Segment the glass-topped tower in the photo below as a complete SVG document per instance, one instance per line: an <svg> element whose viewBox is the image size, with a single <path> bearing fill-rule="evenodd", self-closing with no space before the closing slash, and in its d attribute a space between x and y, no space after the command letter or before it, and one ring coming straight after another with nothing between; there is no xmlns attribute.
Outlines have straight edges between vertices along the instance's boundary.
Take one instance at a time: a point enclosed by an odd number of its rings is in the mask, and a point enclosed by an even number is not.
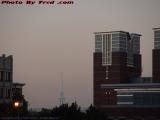
<svg viewBox="0 0 160 120"><path fill-rule="evenodd" d="M141 65L140 44L140 34L132 33L131 34L127 32L123 31L112 31L108 32L96 32L94 33L95 37L95 42L94 63L94 105L97 105L103 103L101 100L106 100L101 98L103 96L100 88L100 84L114 84L125 83L129 83L131 79L138 78L141 76ZM110 90L110 94L113 94L113 95L111 99L108 103L109 104L114 104L114 92L112 93ZM107 105L106 101L103 102L105 102Z"/></svg>
<svg viewBox="0 0 160 120"><path fill-rule="evenodd" d="M160 49L160 28L153 28L154 32L154 49Z"/></svg>
<svg viewBox="0 0 160 120"><path fill-rule="evenodd" d="M153 58L152 63L153 61L152 68L153 69L152 72L153 82L158 83L160 83L160 28L153 28L154 36L154 48L152 52L153 52L152 55L152 60Z"/></svg>

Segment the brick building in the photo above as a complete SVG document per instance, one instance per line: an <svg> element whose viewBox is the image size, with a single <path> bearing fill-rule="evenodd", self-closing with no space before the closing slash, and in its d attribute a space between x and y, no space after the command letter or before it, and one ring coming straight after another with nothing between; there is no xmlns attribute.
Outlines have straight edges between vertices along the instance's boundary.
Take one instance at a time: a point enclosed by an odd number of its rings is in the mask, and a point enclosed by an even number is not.
<svg viewBox="0 0 160 120"><path fill-rule="evenodd" d="M104 97L103 91L100 87L101 84L111 84L128 83L134 78L139 78L141 74L141 65L140 44L140 36L142 35L136 34L129 34L128 32L122 31L112 31L110 32L96 32L95 35L95 42L94 63L94 105L98 106L102 104L103 103L104 105L111 104L115 104L116 100L116 92L111 89L109 89L105 90L106 94L109 95L108 100L107 102L103 97Z"/></svg>
<svg viewBox="0 0 160 120"><path fill-rule="evenodd" d="M112 31L110 32L98 32L94 33L95 35L95 50L93 60L94 58L93 67L93 85L94 91L93 100L94 106L101 109L105 111L110 115L126 115L124 116L131 115L159 115L160 105L160 84L156 83L152 83L152 79L141 78L142 66L141 62L140 45L140 34L130 33L123 31ZM154 114L148 114L152 110ZM159 70L160 67L156 68ZM135 111L139 111L138 113Z"/></svg>
<svg viewBox="0 0 160 120"><path fill-rule="evenodd" d="M153 72L152 71L153 82L158 83L160 83L160 28L153 28L154 34L154 48L152 52L152 60L153 58L152 63L153 61L152 66L153 64L152 68Z"/></svg>

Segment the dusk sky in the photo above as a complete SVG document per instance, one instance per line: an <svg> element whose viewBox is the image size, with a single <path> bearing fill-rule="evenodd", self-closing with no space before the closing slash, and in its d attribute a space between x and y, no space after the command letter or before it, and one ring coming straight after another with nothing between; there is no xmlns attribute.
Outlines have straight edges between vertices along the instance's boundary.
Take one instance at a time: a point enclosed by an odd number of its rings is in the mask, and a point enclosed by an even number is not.
<svg viewBox="0 0 160 120"><path fill-rule="evenodd" d="M94 41L94 36L93 32L100 32L115 31L121 30L141 34L141 50L143 66L143 71L142 76L152 76L152 59L153 37L153 33L152 28L156 27L160 27L160 0L74 0L74 5L25 5L27 4L19 5L4 5L0 4L0 54L13 55L14 61L14 82L25 83L24 94L29 103L29 107L35 108L42 107L53 107L59 104L60 88L60 75L63 71L64 91L66 102L70 103L75 101L83 107L87 107L93 103L93 63Z"/></svg>

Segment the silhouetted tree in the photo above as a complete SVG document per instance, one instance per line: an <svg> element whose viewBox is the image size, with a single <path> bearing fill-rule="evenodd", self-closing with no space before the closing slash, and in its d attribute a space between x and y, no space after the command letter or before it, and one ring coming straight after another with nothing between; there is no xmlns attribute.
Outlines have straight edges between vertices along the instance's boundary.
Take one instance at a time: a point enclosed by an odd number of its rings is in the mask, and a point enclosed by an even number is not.
<svg viewBox="0 0 160 120"><path fill-rule="evenodd" d="M85 113L81 112L81 108L78 106L76 102L73 103L69 106L68 104L64 104L58 107L53 108L52 113L53 117L57 117L61 120L107 120L107 118L106 114L101 111L100 110L96 108L92 105L87 109Z"/></svg>
<svg viewBox="0 0 160 120"><path fill-rule="evenodd" d="M54 117L58 117L59 119L63 119L67 118L67 114L69 110L69 108L68 104L64 104L58 107L53 108L52 113L53 118Z"/></svg>
<svg viewBox="0 0 160 120"><path fill-rule="evenodd" d="M83 120L83 116L84 116L82 112L81 111L80 107L78 106L76 102L74 102L74 104L73 102L69 108L69 111L68 116L69 120Z"/></svg>
<svg viewBox="0 0 160 120"><path fill-rule="evenodd" d="M52 115L51 112L52 114L52 110L44 108L42 108L40 112L39 111L38 116L43 117L47 117Z"/></svg>
<svg viewBox="0 0 160 120"><path fill-rule="evenodd" d="M68 104L64 104L58 107L53 108L52 113L54 117L57 117L61 120L84 120L83 117L84 119L84 114L82 113L80 108L75 101L74 103L73 103L69 106Z"/></svg>
<svg viewBox="0 0 160 120"><path fill-rule="evenodd" d="M9 103L1 103L0 106L0 117L11 116L27 116L28 114L28 103L24 98L22 95L21 98L18 96L16 96L12 98L13 100ZM14 105L14 101L22 101L23 105L18 107L17 109Z"/></svg>
<svg viewBox="0 0 160 120"><path fill-rule="evenodd" d="M86 111L86 120L107 120L107 117L105 113L96 108L92 105L90 105L90 106Z"/></svg>
<svg viewBox="0 0 160 120"><path fill-rule="evenodd" d="M0 104L0 117L4 116L8 116L9 112L9 104L3 103L5 104Z"/></svg>

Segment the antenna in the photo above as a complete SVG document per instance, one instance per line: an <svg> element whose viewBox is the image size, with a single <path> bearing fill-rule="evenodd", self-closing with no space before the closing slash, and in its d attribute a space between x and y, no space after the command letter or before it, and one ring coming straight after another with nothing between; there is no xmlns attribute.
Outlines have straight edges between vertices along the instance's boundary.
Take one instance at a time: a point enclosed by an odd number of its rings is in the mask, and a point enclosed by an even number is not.
<svg viewBox="0 0 160 120"><path fill-rule="evenodd" d="M61 73L60 78L61 82L60 80L61 84L61 86L60 95L59 102L60 106L64 104L65 100L64 94L63 81L63 73Z"/></svg>

